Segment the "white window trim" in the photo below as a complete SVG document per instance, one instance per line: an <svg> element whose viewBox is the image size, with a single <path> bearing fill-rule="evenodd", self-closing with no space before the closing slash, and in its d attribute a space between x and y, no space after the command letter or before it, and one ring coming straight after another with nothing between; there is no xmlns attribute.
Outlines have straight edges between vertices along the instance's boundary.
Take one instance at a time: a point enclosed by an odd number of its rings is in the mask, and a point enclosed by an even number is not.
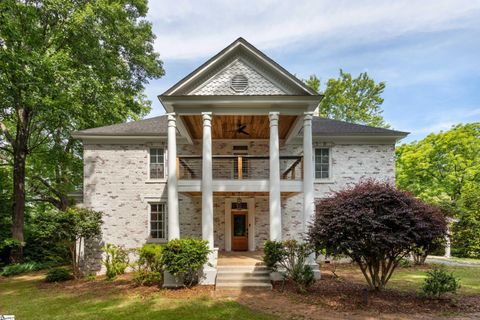
<svg viewBox="0 0 480 320"><path fill-rule="evenodd" d="M333 148L324 146L313 147L313 156L314 174L315 176L314 183L323 184L330 184L334 183L333 175L333 171L332 152ZM317 178L316 175L316 149L328 149L329 151L329 178Z"/></svg>
<svg viewBox="0 0 480 320"><path fill-rule="evenodd" d="M148 184L161 183L165 183L167 182L166 161L167 154L166 149L164 146L150 146L148 149L147 169L148 173L148 179L144 182ZM164 173L164 177L162 178L151 178L150 175L150 167L151 161L150 163L151 155L151 149L162 149L163 151L163 157Z"/></svg>
<svg viewBox="0 0 480 320"><path fill-rule="evenodd" d="M167 222L168 217L168 213L167 202L165 201L150 201L152 202L148 202L148 234L147 243L167 243L168 241L168 220ZM153 204L164 204L165 208L164 215L165 213L165 220L164 218L165 224L165 238L152 238L151 235L151 205L155 205Z"/></svg>

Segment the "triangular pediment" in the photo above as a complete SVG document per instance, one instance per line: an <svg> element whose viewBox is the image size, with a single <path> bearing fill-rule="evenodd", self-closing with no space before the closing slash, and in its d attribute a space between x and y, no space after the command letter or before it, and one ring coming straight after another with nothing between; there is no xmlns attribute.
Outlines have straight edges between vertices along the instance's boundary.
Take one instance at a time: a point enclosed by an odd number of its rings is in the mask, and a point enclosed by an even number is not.
<svg viewBox="0 0 480 320"><path fill-rule="evenodd" d="M229 65L197 87L187 94L192 95L283 95L290 94L287 88L282 88L280 84L275 84L273 79L268 79L266 75L261 74L254 66L251 66L246 62L241 59L236 59ZM239 79L236 83L235 79Z"/></svg>
<svg viewBox="0 0 480 320"><path fill-rule="evenodd" d="M243 39L239 38L234 42L165 92L164 96L175 95L292 95L315 95L316 93L302 82L260 51Z"/></svg>

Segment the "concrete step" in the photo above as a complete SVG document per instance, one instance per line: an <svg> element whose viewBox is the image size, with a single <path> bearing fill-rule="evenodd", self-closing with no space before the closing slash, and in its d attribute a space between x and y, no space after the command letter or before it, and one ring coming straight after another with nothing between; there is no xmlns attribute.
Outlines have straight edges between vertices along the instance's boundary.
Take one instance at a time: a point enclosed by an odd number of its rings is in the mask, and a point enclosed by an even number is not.
<svg viewBox="0 0 480 320"><path fill-rule="evenodd" d="M244 273L258 272L265 273L269 273L268 269L264 266L218 266L217 269L218 273L227 273L231 272Z"/></svg>
<svg viewBox="0 0 480 320"><path fill-rule="evenodd" d="M270 290L272 289L270 278L270 273L265 266L254 265L250 266L241 265L239 266L218 266L216 282L216 290L240 290L244 288L255 288L265 290L265 289Z"/></svg>
<svg viewBox="0 0 480 320"><path fill-rule="evenodd" d="M269 273L257 272L250 273L236 272L229 272L227 273L217 273L217 278L226 279L246 279L250 278L261 279L269 280L270 278Z"/></svg>
<svg viewBox="0 0 480 320"><path fill-rule="evenodd" d="M262 276L258 277L253 276L249 277L241 277L243 278L235 277L218 277L217 275L217 283L228 283L237 282L241 283L246 282L259 282L270 283L270 278L268 277Z"/></svg>
<svg viewBox="0 0 480 320"><path fill-rule="evenodd" d="M272 286L271 283L259 282L230 282L226 283L217 283L216 286L216 290L240 290L244 288L250 288L263 289L272 290Z"/></svg>

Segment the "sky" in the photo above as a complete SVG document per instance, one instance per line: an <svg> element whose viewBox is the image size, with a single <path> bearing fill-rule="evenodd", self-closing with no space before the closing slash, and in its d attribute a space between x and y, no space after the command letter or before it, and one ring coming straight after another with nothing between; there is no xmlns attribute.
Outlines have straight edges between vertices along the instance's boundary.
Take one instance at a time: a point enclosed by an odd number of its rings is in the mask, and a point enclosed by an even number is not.
<svg viewBox="0 0 480 320"><path fill-rule="evenodd" d="M148 19L153 25L153 30L156 36L155 48L164 63L165 76L146 85L146 95L152 102L151 116L163 114L164 110L156 97L239 37L244 38L300 79L305 79L315 73L324 84L328 79L338 77L340 68L355 76L365 71L377 82L382 81L387 84L384 93L383 116L393 129L411 132L404 142L422 139L430 133L448 129L454 124L480 121L480 0L408 0L367 0L333 1L315 0L275 1L265 0L247 1L150 0Z"/></svg>

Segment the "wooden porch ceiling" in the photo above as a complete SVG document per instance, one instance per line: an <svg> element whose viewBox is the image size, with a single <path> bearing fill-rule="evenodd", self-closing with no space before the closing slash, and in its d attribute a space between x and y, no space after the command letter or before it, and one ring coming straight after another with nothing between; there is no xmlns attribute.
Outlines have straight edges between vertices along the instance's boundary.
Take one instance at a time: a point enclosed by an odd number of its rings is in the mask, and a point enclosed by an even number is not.
<svg viewBox="0 0 480 320"><path fill-rule="evenodd" d="M213 115L212 120L212 139L268 139L270 130L269 123L269 119L268 115ZM187 116L182 116L183 120L193 139L202 139L203 133L202 115L189 115ZM280 115L279 120L279 138L284 140L294 122L297 116L293 115ZM237 132L238 126L245 126L244 131L248 133L249 135Z"/></svg>

